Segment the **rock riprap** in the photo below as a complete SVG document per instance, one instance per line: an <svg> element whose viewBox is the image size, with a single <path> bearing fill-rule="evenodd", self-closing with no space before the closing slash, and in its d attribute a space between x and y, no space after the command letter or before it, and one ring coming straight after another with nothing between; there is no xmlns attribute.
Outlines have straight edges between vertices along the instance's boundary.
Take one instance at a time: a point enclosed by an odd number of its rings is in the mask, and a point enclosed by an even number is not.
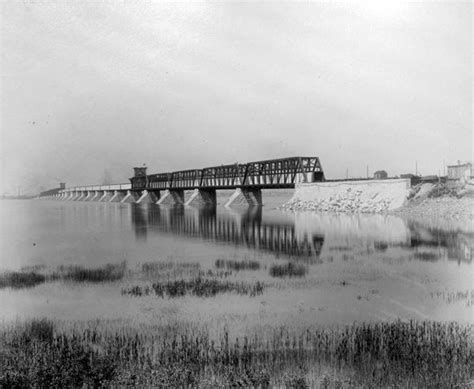
<svg viewBox="0 0 474 389"><path fill-rule="evenodd" d="M391 203L390 199L384 198L376 194L371 198L363 197L363 190L355 190L351 188L347 188L346 190L328 198L315 199L311 200L302 200L298 198L294 198L284 205L283 204L282 209L297 211L298 210L306 210L326 212L349 213L377 213L389 211L391 208Z"/></svg>

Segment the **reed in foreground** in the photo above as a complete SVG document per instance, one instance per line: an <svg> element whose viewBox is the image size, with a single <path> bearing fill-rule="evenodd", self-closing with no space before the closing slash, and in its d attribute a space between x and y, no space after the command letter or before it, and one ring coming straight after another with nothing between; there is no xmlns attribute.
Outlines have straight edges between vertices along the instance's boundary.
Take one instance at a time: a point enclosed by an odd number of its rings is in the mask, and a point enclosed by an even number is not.
<svg viewBox="0 0 474 389"><path fill-rule="evenodd" d="M142 329L130 332L102 329L95 324L85 328L59 331L53 322L41 320L2 328L0 332L0 387L70 387L95 386L182 387L213 387L218 386L271 387L281 385L292 387L461 387L472 380L474 370L472 363L474 357L471 328L454 323L422 322L409 322L377 323L354 325L339 329L310 328L297 331L284 327L249 337L232 339L225 330L214 339L201 329L165 328L147 332Z"/></svg>

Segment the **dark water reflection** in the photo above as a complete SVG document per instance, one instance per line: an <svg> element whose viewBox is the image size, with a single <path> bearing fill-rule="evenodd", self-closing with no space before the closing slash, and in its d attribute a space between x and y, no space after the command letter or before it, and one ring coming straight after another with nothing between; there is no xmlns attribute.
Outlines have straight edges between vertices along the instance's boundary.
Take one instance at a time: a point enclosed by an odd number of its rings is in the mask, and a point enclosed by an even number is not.
<svg viewBox="0 0 474 389"><path fill-rule="evenodd" d="M422 248L431 248L433 249L442 248L446 249L447 259L454 260L470 263L472 262L474 247L474 234L470 233L461 233L457 231L447 231L432 227L428 227L418 222L411 221L407 223L411 233L410 246L416 250Z"/></svg>
<svg viewBox="0 0 474 389"><path fill-rule="evenodd" d="M281 254L294 257L318 258L324 243L324 235L316 233L297 234L294 220L287 218L263 217L262 208L256 207L241 211L221 210L214 207L208 208L161 207L155 206L142 207L135 205L131 209L132 222L134 226L136 238L140 240L146 240L148 233L169 233L202 239L214 242L223 242L234 245L241 245L251 249L268 251L277 254Z"/></svg>
<svg viewBox="0 0 474 389"><path fill-rule="evenodd" d="M329 252L349 252L384 253L395 254L389 250L399 249L403 253L411 255L411 259L435 261L442 259L454 260L459 262L472 263L474 243L474 233L444 230L412 221L405 221L396 216L376 215L322 215L307 213L293 214L259 208L238 211L212 208L162 207L151 205L144 206L132 205L130 214L137 241L146 241L149 235L169 234L238 246L243 246L250 249L267 251L273 254L318 261L324 246Z"/></svg>

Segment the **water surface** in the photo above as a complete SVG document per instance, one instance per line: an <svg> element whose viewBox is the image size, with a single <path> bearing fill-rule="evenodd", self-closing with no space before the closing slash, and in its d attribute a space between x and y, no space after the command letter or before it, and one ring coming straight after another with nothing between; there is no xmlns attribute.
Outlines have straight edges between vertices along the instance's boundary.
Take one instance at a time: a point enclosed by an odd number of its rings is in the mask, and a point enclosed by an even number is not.
<svg viewBox="0 0 474 389"><path fill-rule="evenodd" d="M48 283L33 288L18 290L0 289L1 318L8 319L41 315L76 320L100 318L146 321L232 322L238 328L266 325L319 323L323 325L343 324L357 321L411 319L455 320L472 323L472 305L474 292L472 288L474 233L462 229L433 227L427 224L388 215L335 215L304 212L298 213L282 212L275 207L286 201L291 193L274 193L266 194L264 207L244 210L227 210L220 206L214 209L91 202L31 201L2 201L1 206L1 247L0 270L15 270L35 266L44 269L54 269L62 265L78 265L93 267L126 261L129 271L123 281L100 284ZM206 299L188 296L177 299L162 299L152 296L137 298L121 295L120 288L138 282L147 282L139 275L142 263L155 262L198 263L201 270L215 269L216 259L252 260L260 262L260 270L233 272L230 279L249 282L259 280L268 285L263 295L255 297L226 294ZM288 263L303 264L308 271L304 277L276 279L268 273L272 265Z"/></svg>

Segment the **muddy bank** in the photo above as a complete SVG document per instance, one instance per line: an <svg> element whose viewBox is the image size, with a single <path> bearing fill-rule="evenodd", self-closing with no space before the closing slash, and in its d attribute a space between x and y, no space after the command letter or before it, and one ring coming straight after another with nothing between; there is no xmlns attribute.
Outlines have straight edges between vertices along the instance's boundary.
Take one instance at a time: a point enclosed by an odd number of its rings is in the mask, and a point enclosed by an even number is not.
<svg viewBox="0 0 474 389"><path fill-rule="evenodd" d="M458 229L474 231L474 198L470 197L461 198L451 197L433 198L417 199L409 201L401 208L394 210L391 213L405 218L417 220L426 224L435 225L440 228Z"/></svg>

